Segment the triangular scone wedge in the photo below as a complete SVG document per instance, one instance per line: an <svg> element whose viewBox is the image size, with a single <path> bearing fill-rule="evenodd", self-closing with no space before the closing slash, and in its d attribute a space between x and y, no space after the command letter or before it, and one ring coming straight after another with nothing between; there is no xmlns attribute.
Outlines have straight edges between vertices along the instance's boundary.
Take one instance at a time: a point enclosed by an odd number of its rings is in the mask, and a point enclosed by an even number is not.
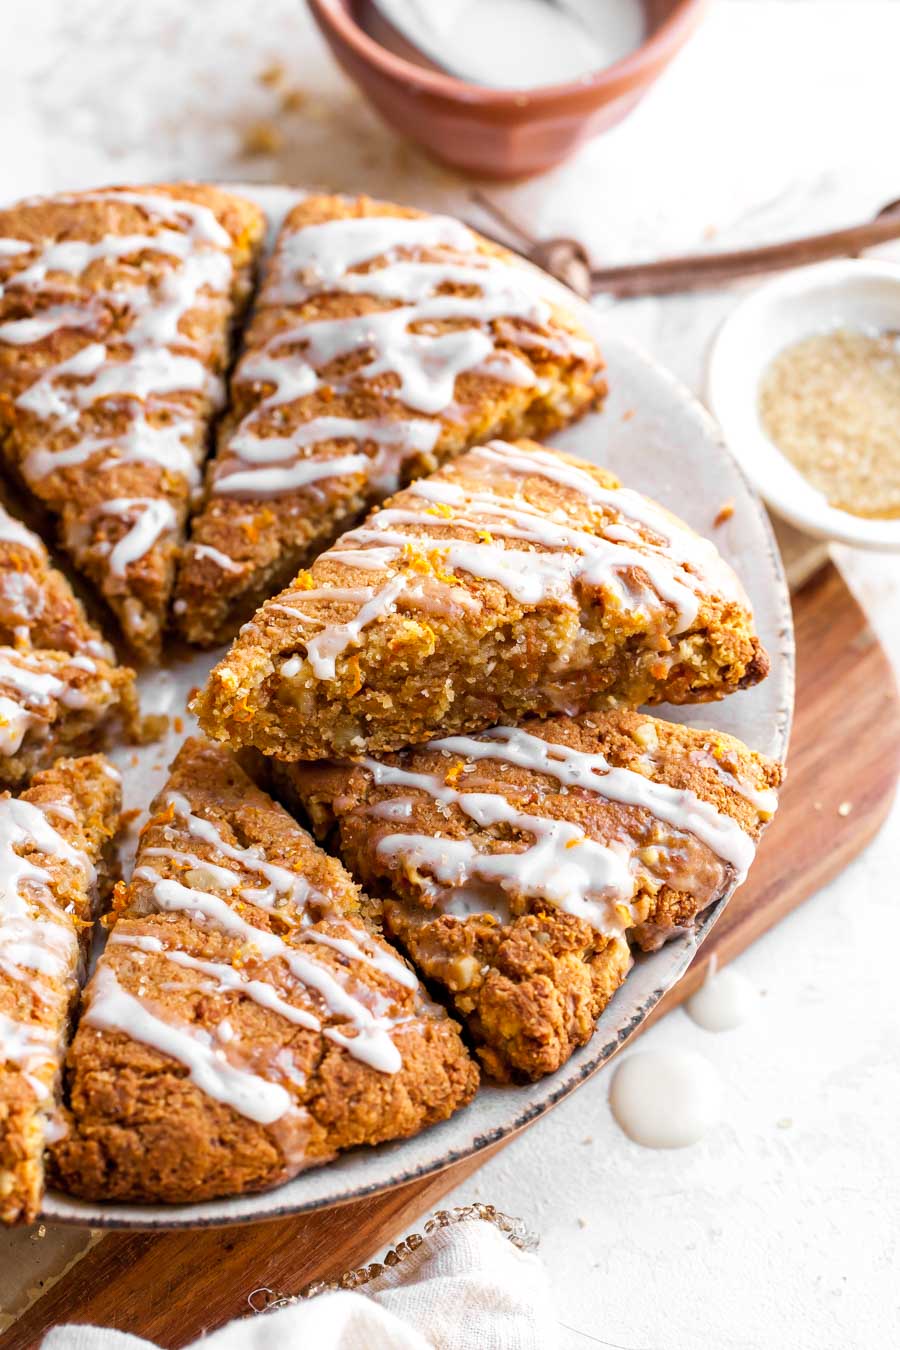
<svg viewBox="0 0 900 1350"><path fill-rule="evenodd" d="M310 196L289 214L265 278L231 387L232 404L220 430L218 453L208 472L206 505L194 521L177 588L176 616L187 639L206 646L231 635L240 622L379 499L470 446L493 436L543 435L598 403L605 392L601 358L594 341L536 270L455 220L363 198Z"/></svg>
<svg viewBox="0 0 900 1350"><path fill-rule="evenodd" d="M440 733L481 729L530 714L616 705L713 700L759 681L769 668L743 588L713 546L652 501L626 488L601 468L528 442L494 442L472 451L400 493L325 553L284 592L263 606L213 672L194 706L208 735L289 761L396 749Z"/></svg>
<svg viewBox="0 0 900 1350"><path fill-rule="evenodd" d="M0 452L13 473L57 520L61 542L115 612L130 643L143 658L157 657L190 497L198 486L212 415L221 406L233 324L249 296L252 263L265 229L261 211L245 199L209 186L177 184L99 190L24 202L0 212Z"/></svg>
<svg viewBox="0 0 900 1350"><path fill-rule="evenodd" d="M52 563L40 538L0 507L0 784L14 786L25 782L36 770L48 767L61 754L98 748L113 728L136 736L139 722L133 670L117 665L114 651L88 619L65 576Z"/></svg>
<svg viewBox="0 0 900 1350"><path fill-rule="evenodd" d="M383 900L385 930L407 951L421 973L465 1022L487 1070L496 1078L538 1077L557 1069L592 1033L596 1019L631 967L630 944L649 951L694 926L698 916L747 871L762 829L775 811L781 766L754 753L733 737L664 722L636 712L622 711L528 720L518 729L500 728L472 737L449 737L396 754L349 763L276 765L277 786L305 807L320 835L334 835L342 857L362 885Z"/></svg>
<svg viewBox="0 0 900 1350"><path fill-rule="evenodd" d="M68 1058L69 1132L55 1147L55 1170L64 1189L86 1197L181 1202L268 1188L348 1147L407 1136L450 1115L474 1094L478 1074L451 1020L427 1001L415 974L381 938L369 914L369 905L338 861L324 853L281 807L254 786L226 751L193 739L182 748L142 836L132 881L120 897L111 936L86 993L82 1018Z"/></svg>
<svg viewBox="0 0 900 1350"><path fill-rule="evenodd" d="M100 755L62 761L37 775L29 789L18 798L0 794L0 1171L0 1223L32 1222L39 1213L43 1189L45 1145L60 1129L58 1106L61 1071L88 943L100 903L107 891L106 857L118 826L121 796L119 775Z"/></svg>

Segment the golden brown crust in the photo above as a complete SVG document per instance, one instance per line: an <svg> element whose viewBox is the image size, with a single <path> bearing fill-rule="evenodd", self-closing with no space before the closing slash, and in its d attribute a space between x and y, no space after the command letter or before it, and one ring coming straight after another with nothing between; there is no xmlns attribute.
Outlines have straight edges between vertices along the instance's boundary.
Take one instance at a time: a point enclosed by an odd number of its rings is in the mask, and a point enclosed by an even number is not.
<svg viewBox="0 0 900 1350"><path fill-rule="evenodd" d="M289 798L300 801L323 837L335 830L342 858L361 883L383 900L386 928L466 1023L486 1070L496 1077L537 1077L557 1069L592 1033L595 1020L629 970L629 943L648 951L694 923L734 876L734 864L722 860L701 837L674 828L647 808L605 796L602 776L587 789L506 756L497 732L380 756L378 763L402 773L376 775L371 762L277 765L278 782ZM771 813L783 770L727 735L671 724L634 711L527 720L514 741L529 754L547 744L596 757L636 775L626 793L648 780L708 803L755 842ZM569 859L576 865L585 840L608 846L630 859L634 891L592 920L585 883L550 895ZM542 875L536 853L549 821L563 832ZM535 830L503 811L485 811L491 800L539 821ZM469 858L452 883L439 869ZM487 743L496 751L485 758L470 748Z"/></svg>
<svg viewBox="0 0 900 1350"><path fill-rule="evenodd" d="M58 520L61 542L114 610L130 642L143 657L155 659L173 580L177 542L186 518L192 479L204 457L209 423L217 401L216 384L228 367L231 327L249 297L252 265L264 233L263 213L247 200L213 187L189 184L165 184L132 188L113 188L25 202L0 212L0 236L11 242L0 258L0 449L7 466ZM153 502L156 536L136 558L115 551Z"/></svg>
<svg viewBox="0 0 900 1350"><path fill-rule="evenodd" d="M323 853L283 810L252 785L226 751L192 740L182 748L142 838L133 881L120 896L112 935L86 995L85 1011L68 1059L70 1131L53 1152L59 1184L76 1194L97 1198L189 1201L269 1187L347 1147L405 1136L447 1116L472 1097L478 1077L452 1022L425 1003L415 980L378 934L368 903L337 860ZM111 972L118 987L194 1047L213 1036L233 1065L256 1076L257 1088L286 1094L290 1110L273 1121L260 1122L196 1086L184 1061L97 1018ZM312 962L314 978L331 980L382 1016L405 1019L392 1025L391 1040L403 1057L399 1072L382 1072L352 1055L332 1034L354 1034L347 1017L313 992L288 964L291 952ZM201 889L233 917L202 923L182 908L163 910L154 877ZM260 858L292 875L301 892L279 891L278 903L255 903L251 892L268 881L252 868ZM286 956L262 950L275 936L287 943ZM228 888L222 867L239 875L241 889ZM320 1019L322 1031L293 1021L298 1015ZM367 951L377 964L348 953L347 942ZM198 835L210 824L225 846ZM185 816L182 796L188 800L194 824ZM282 1012L272 1008L271 998L282 999ZM258 1000L264 984L269 1004ZM239 930L244 921L257 936Z"/></svg>
<svg viewBox="0 0 900 1350"><path fill-rule="evenodd" d="M314 288L291 303L282 300L288 243L306 226L357 218L394 217L402 221L431 219L421 212L361 197L310 196L289 213L245 337L243 354L231 383L231 406L220 428L217 456L208 469L206 505L192 524L192 546L187 548L177 587L176 617L187 640L206 646L222 640L268 596L288 583L295 572L388 491L429 471L478 442L497 436L545 435L600 402L606 389L599 377L603 364L594 342L570 312L552 303L546 323L497 317L486 325L497 351L519 363L519 382L504 380L477 369L465 369L456 377L453 404L437 414L413 409L398 396L398 375L392 370L365 377L353 374L365 360L362 348L328 362L320 372L326 383L313 392L264 406L277 386L254 372L254 361L288 331L300 329L297 337L277 346L276 359L291 365L294 377L303 366L304 340L314 323L388 311L395 301L334 286ZM276 472L304 461L366 455L371 466L320 478L307 486L228 495L221 490L225 476L252 467L237 456L235 436L298 438L295 455L272 458ZM487 262L508 267L513 285L533 284L534 277L514 255L473 233L464 253L450 244L396 246L395 256L414 263ZM375 419L380 439L327 436L304 448L298 434L313 418ZM401 441L407 429L415 429L414 445L388 450L388 467L372 468L394 430ZM433 321L427 331L435 336L475 325L476 319ZM471 296L473 287L460 281L435 285L435 296ZM369 271L381 278L379 254L349 269L356 280Z"/></svg>
<svg viewBox="0 0 900 1350"><path fill-rule="evenodd" d="M39 1212L43 1187L43 1156L46 1124L58 1094L60 1072L81 970L80 966L105 885L105 856L116 831L121 800L118 777L101 755L59 762L38 775L19 801L39 810L60 839L78 853L46 853L38 841L20 842L15 834L10 842L15 854L43 872L47 882L20 881L17 887L7 869L4 897L0 901L0 950L4 957L0 980L0 1109L0 1223L33 1222ZM25 943L60 961L38 970L23 949ZM9 793L0 797L0 815L5 836L16 823L11 818ZM77 855L82 855L97 874L93 882ZM25 914L13 913L13 906L24 897ZM23 1041L32 1041L31 1051L21 1049ZM27 832L28 820L17 820Z"/></svg>
<svg viewBox="0 0 900 1350"><path fill-rule="evenodd" d="M768 665L744 591L712 546L654 503L625 490L603 469L527 442L478 448L386 502L358 531L343 537L286 591L258 610L193 704L207 735L287 760L389 750L443 733L483 728L538 712L661 702L696 702L718 699L763 677Z"/></svg>

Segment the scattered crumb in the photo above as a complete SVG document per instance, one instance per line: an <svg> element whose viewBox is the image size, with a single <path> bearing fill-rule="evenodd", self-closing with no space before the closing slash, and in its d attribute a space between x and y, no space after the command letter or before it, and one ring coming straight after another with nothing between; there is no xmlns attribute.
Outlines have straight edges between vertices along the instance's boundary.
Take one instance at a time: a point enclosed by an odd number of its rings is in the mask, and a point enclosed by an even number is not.
<svg viewBox="0 0 900 1350"><path fill-rule="evenodd" d="M727 499L720 507L714 519L713 524L714 528L718 528L727 521L732 518L735 512L735 504L734 499Z"/></svg>
<svg viewBox="0 0 900 1350"><path fill-rule="evenodd" d="M148 744L159 740L167 731L169 724L169 717L165 714L151 714L142 718L139 734L139 743Z"/></svg>
<svg viewBox="0 0 900 1350"><path fill-rule="evenodd" d="M184 733L184 719L180 716L175 716L172 721L173 730L178 734Z"/></svg>
<svg viewBox="0 0 900 1350"><path fill-rule="evenodd" d="M137 767L140 762L139 756L134 752L130 757L129 762L132 767Z"/></svg>
<svg viewBox="0 0 900 1350"><path fill-rule="evenodd" d="M46 1236L46 1227L42 1222L38 1227L35 1233L30 1234L30 1241L36 1242L42 1239Z"/></svg>
<svg viewBox="0 0 900 1350"><path fill-rule="evenodd" d="M289 113L298 111L306 106L309 97L305 90L298 86L294 86L285 90L281 97L280 105L282 110Z"/></svg>
<svg viewBox="0 0 900 1350"><path fill-rule="evenodd" d="M258 74L258 82L262 85L269 88L277 88L283 84L287 74L286 69L280 61L274 61Z"/></svg>
<svg viewBox="0 0 900 1350"><path fill-rule="evenodd" d="M779 1129L790 1129L793 1125L793 1120L789 1117L783 1117L776 1122Z"/></svg>
<svg viewBox="0 0 900 1350"><path fill-rule="evenodd" d="M853 808L851 803L848 801L844 801L838 806L837 811L838 815L842 817L848 817Z"/></svg>
<svg viewBox="0 0 900 1350"><path fill-rule="evenodd" d="M283 140L282 134L272 122L263 120L252 124L246 128L242 139L241 152L246 157L258 157L272 155L278 152L282 146Z"/></svg>
<svg viewBox="0 0 900 1350"><path fill-rule="evenodd" d="M624 411L621 418L622 422L631 420L635 414L635 409L631 408Z"/></svg>
<svg viewBox="0 0 900 1350"><path fill-rule="evenodd" d="M587 1136L582 1140L582 1144L589 1145L593 1143L593 1136Z"/></svg>
<svg viewBox="0 0 900 1350"><path fill-rule="evenodd" d="M578 1227L584 1230L587 1226L587 1221L583 1218L579 1217L577 1220Z"/></svg>
<svg viewBox="0 0 900 1350"><path fill-rule="evenodd" d="M711 240L717 236L718 232L718 227L712 224L708 224L703 231L703 238L706 240Z"/></svg>

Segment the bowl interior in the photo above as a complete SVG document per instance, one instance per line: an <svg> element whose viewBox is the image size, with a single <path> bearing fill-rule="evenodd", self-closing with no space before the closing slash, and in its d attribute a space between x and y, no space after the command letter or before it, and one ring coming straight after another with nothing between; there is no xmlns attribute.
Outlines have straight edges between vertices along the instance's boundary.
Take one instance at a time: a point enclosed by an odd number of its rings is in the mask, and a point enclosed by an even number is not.
<svg viewBox="0 0 900 1350"><path fill-rule="evenodd" d="M435 57L436 53L415 45L388 20L373 0L316 0L317 11L330 28L338 30L369 61L398 78L420 82L423 71L427 71L427 87L448 97L459 97L468 102L474 100L515 102L525 96L531 101L542 96L571 94L580 95L594 84L642 64L649 50L665 37L665 31L681 16L702 8L707 0L639 0L642 14L643 38L625 56L577 80L557 85L544 84L529 88L503 89L469 81L451 74Z"/></svg>
<svg viewBox="0 0 900 1350"><path fill-rule="evenodd" d="M900 328L900 264L846 260L801 269L762 287L734 311L721 329L711 352L708 375L708 397L728 444L761 494L780 515L808 533L874 549L900 549L900 520L863 519L829 506L825 496L808 482L766 434L759 415L758 394L761 379L771 359L784 348L811 335L840 327L876 331Z"/></svg>

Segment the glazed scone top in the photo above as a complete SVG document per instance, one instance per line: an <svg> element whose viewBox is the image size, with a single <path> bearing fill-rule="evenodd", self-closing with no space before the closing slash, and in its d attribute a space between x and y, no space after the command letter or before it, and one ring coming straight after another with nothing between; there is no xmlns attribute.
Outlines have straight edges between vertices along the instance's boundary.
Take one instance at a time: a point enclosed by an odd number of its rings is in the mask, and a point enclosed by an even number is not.
<svg viewBox="0 0 900 1350"><path fill-rule="evenodd" d="M714 697L763 677L767 663L752 629L752 610L739 582L713 546L663 509L594 466L528 442L490 442L410 486L345 535L285 592L266 603L244 630L195 703L206 731L289 759L361 752L368 746L391 750L440 728L477 729L515 714L581 706L612 682L624 655L631 653L638 683L613 691L624 699ZM456 691L429 713L424 688L416 709L411 686L435 669L435 689L455 672L438 668L442 647L460 646L461 680L479 681L472 698L494 696L469 718ZM358 734L327 726L321 704L332 701L371 720ZM395 672L407 670L409 687L401 693L422 721L400 726ZM302 715L316 711L322 726L308 742L291 705ZM507 662L518 665L517 704L503 703L513 686L501 670ZM678 684L683 669L699 671L704 686L696 693ZM292 724L282 737L271 735L265 719ZM484 659L477 647L483 640L495 644Z"/></svg>
<svg viewBox="0 0 900 1350"><path fill-rule="evenodd" d="M214 188L162 185L137 189L113 188L24 202L0 213L0 359L8 434L5 452L28 487L63 518L63 542L84 569L98 575L132 642L153 646L162 616L144 611L164 606L165 597L127 595L127 583L141 563L177 535L204 456L207 417L221 404L232 310L250 284L245 274L263 222L257 208Z"/></svg>
<svg viewBox="0 0 900 1350"><path fill-rule="evenodd" d="M457 571L504 590L521 604L538 605L552 599L574 606L579 582L605 591L619 608L633 607L660 619L669 610L668 630L677 636L697 620L705 590L750 609L739 581L710 542L694 534L660 506L608 478L606 482L571 459L535 445L495 441L469 452L458 476L452 469L409 486L403 500L374 514L363 525L343 537L324 557L360 580L362 573L376 582L386 573L393 573L385 585L357 586L356 595L324 592L321 599L360 604L356 618L348 623L328 623L306 643L306 658L317 680L333 680L337 661L367 625L402 599L414 607L421 598L426 613L443 590L451 612L458 585ZM565 507L543 512L507 490L509 479L539 477L580 499L575 504L603 516L590 530L564 516ZM318 598L307 588L280 599L287 612ZM635 567L648 576L649 587L625 573ZM399 571L406 559L414 561L410 571ZM415 567L417 555L424 559L425 567ZM520 550L519 543L538 547Z"/></svg>
<svg viewBox="0 0 900 1350"><path fill-rule="evenodd" d="M319 1033L363 1063L388 1075L401 1071L402 1059L394 1033L423 1009L418 977L384 944L373 936L361 914L359 892L338 862L322 852L299 826L244 778L222 750L189 740L181 751L168 786L154 802L154 813L144 830L130 887L119 900L119 917L108 943L111 959L121 946L157 956L239 993L291 1025ZM292 1108L291 1094L278 1081L290 1073L277 1063L269 1077L237 1067L181 1018L171 1017L120 984L121 961L102 961L93 981L83 1025L123 1032L184 1062L203 1091L261 1123L273 1123ZM222 949L218 960L200 959L191 950L202 945L211 934ZM151 928L140 921L155 916Z"/></svg>
<svg viewBox="0 0 900 1350"><path fill-rule="evenodd" d="M541 382L538 373L511 348L516 346L580 358L599 367L599 356L591 340L542 293L541 275L513 262L512 256L488 244L458 220L362 201L360 214L336 199L323 199L331 218L315 219L316 199L294 209L281 235L272 267L259 298L250 350L239 363L234 384L239 404L245 387L269 390L243 418L215 467L210 491L216 495L269 499L324 478L363 472L385 493L397 488L404 459L434 450L446 421L462 418L470 390L458 378L472 375L530 389ZM279 437L279 409L316 394L323 403L355 394L382 401L381 415L358 416L345 406L339 416L322 410ZM303 453L320 442L340 447L318 457ZM367 456L361 442L376 442L376 456Z"/></svg>
<svg viewBox="0 0 900 1350"><path fill-rule="evenodd" d="M618 938L647 919L646 900L664 887L691 895L697 910L709 903L729 880L738 885L747 874L761 830L776 812L780 767L752 753L732 737L673 725L638 713L616 712L528 721L521 727L498 727L478 735L444 737L387 757L364 756L347 766L296 765L289 770L301 796L324 825L333 811L343 828L366 837L373 874L402 899L411 895L434 912L460 918L487 913L500 923L545 903L579 918L607 938ZM656 923L656 939L672 935Z"/></svg>
<svg viewBox="0 0 900 1350"><path fill-rule="evenodd" d="M204 643L233 632L238 622L385 494L498 432L540 435L576 417L603 398L602 357L589 334L539 273L453 219L363 198L311 195L289 212L266 268L230 387L229 409L219 428L217 453L207 472L207 500L195 520L182 565L174 614L189 640Z"/></svg>

